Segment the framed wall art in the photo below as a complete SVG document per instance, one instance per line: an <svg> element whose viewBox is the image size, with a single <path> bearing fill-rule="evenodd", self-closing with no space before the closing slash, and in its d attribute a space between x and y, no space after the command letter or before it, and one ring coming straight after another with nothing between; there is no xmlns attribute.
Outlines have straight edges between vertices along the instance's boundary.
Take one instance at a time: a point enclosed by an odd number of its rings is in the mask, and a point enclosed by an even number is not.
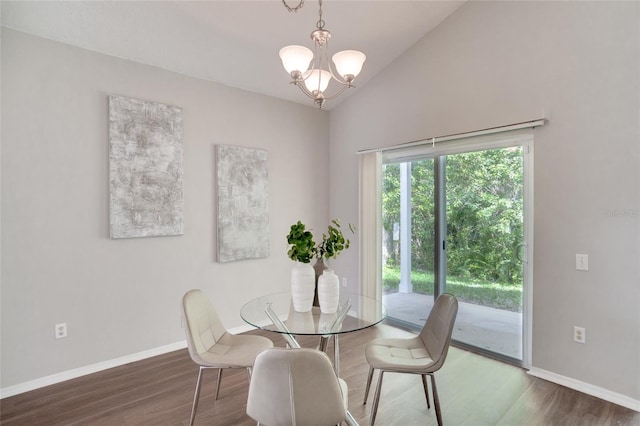
<svg viewBox="0 0 640 426"><path fill-rule="evenodd" d="M267 150L225 145L216 145L217 194L217 236L218 262L225 262L268 257L269 253L269 240L268 227L269 223L268 204L268 181Z"/></svg>
<svg viewBox="0 0 640 426"><path fill-rule="evenodd" d="M182 138L183 130L182 109L174 106L117 96L109 96L109 155L110 207L110 235L112 239L179 235L183 234L183 151Z"/></svg>

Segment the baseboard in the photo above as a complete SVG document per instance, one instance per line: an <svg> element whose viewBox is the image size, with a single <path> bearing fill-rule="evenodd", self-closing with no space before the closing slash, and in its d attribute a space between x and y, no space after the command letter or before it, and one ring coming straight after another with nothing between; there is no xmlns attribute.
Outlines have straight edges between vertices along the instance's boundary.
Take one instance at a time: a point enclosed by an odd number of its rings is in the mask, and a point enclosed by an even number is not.
<svg viewBox="0 0 640 426"><path fill-rule="evenodd" d="M47 386L119 366L149 358L182 349L187 347L186 339L178 342L106 361L74 369L51 375L15 385L0 389L0 399L2 399ZM255 327L247 324L226 330L230 333L235 334L239 334L257 329Z"/></svg>
<svg viewBox="0 0 640 426"><path fill-rule="evenodd" d="M256 330L256 327L253 326L248 324L246 324L233 328L227 329L228 332L232 334L241 334L249 331ZM265 319L264 324L259 324L262 325L267 325L271 324L271 320L266 320Z"/></svg>
<svg viewBox="0 0 640 426"><path fill-rule="evenodd" d="M528 374L578 391L601 399L630 409L635 411L640 412L640 401L629 397L597 386L574 379L551 372L533 367L528 372Z"/></svg>
<svg viewBox="0 0 640 426"><path fill-rule="evenodd" d="M66 371L15 385L0 389L0 399L6 398L12 396L72 379L130 363L182 349L187 347L186 340L178 342L136 353L86 366Z"/></svg>

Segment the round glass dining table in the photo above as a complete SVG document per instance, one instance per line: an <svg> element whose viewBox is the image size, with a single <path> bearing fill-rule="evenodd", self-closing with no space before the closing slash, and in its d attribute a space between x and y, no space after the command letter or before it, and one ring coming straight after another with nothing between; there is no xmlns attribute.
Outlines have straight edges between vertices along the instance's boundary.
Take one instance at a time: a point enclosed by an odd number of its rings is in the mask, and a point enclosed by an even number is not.
<svg viewBox="0 0 640 426"><path fill-rule="evenodd" d="M314 307L308 312L298 312L294 310L290 292L282 292L259 297L245 304L241 309L241 317L247 323L261 329L278 333L297 335L333 335L361 330L378 324L385 318L386 310L381 301L363 295L341 292L337 312L333 314L322 314L319 307ZM282 328L280 324L274 323L269 315L269 310L274 314L286 325L286 329ZM342 308L346 313L343 318L339 318Z"/></svg>
<svg viewBox="0 0 640 426"><path fill-rule="evenodd" d="M334 368L339 374L339 345L338 338L340 334L354 332L373 326L381 322L386 317L386 309L382 301L362 295L345 292L341 292L337 312L332 314L321 313L320 307L313 307L309 312L297 312L293 307L290 292L282 292L267 295L251 300L242 307L240 313L243 320L254 327L268 331L282 334L289 345L293 347L300 347L295 339L294 335L314 335L322 337L318 348L326 352L326 346L329 339L334 336Z"/></svg>
<svg viewBox="0 0 640 426"><path fill-rule="evenodd" d="M293 307L290 292L274 293L251 300L241 308L241 317L247 323L260 329L281 334L292 348L300 348L294 335L315 335L320 337L319 349L326 352L328 340L334 337L334 365L335 373L339 376L340 367L339 360L339 338L340 334L355 332L375 325L383 321L386 315L386 309L382 301L365 296L341 291L337 312L332 314L322 313L319 307L313 307L309 312L297 312ZM347 410L347 424L354 426L359 425Z"/></svg>

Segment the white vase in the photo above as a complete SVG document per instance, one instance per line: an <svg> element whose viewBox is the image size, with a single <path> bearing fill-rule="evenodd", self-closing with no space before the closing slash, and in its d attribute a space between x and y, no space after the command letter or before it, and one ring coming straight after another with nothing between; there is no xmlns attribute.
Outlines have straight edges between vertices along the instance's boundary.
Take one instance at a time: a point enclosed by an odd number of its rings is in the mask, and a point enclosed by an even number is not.
<svg viewBox="0 0 640 426"><path fill-rule="evenodd" d="M334 314L337 310L339 299L339 281L338 276L334 274L333 270L327 268L318 279L318 296L321 313L328 314Z"/></svg>
<svg viewBox="0 0 640 426"><path fill-rule="evenodd" d="M315 272L310 263L306 263L296 262L291 271L291 291L294 310L298 312L307 312L311 310L313 302L315 286Z"/></svg>

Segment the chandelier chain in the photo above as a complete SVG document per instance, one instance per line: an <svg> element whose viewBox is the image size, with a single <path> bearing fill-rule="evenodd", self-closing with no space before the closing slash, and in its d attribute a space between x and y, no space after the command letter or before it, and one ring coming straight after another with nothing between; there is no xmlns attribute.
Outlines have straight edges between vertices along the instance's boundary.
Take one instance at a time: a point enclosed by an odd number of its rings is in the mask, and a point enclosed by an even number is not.
<svg viewBox="0 0 640 426"><path fill-rule="evenodd" d="M316 24L316 27L321 30L324 28L324 24L325 24L324 20L322 18L322 0L319 0L319 19Z"/></svg>
<svg viewBox="0 0 640 426"><path fill-rule="evenodd" d="M304 3L304 0L300 0L298 4L294 7L290 7L287 2L286 0L282 0L282 2L287 10L290 12L296 12L300 9L301 9Z"/></svg>

